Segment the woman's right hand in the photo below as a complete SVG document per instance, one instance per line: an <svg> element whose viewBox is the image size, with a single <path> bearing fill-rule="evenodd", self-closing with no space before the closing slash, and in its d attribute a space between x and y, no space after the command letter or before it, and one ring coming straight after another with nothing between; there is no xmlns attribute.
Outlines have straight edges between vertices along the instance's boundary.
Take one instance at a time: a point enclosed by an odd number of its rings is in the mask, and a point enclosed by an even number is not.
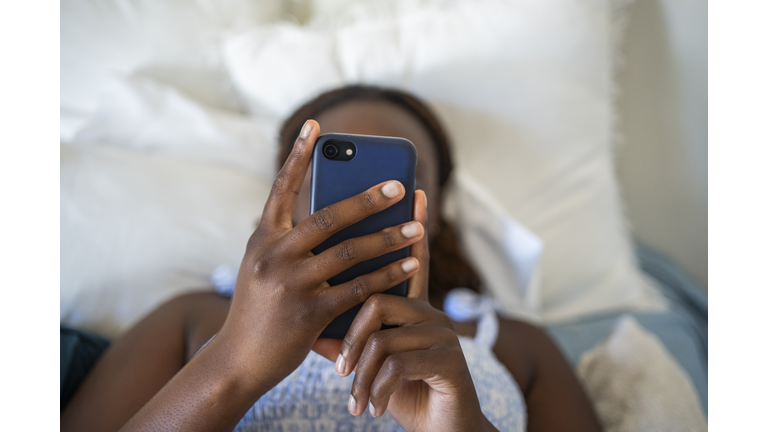
<svg viewBox="0 0 768 432"><path fill-rule="evenodd" d="M311 160L315 142L319 134L319 125L312 119L305 123L288 159L275 180L260 223L249 240L239 273L229 314L223 327L217 336L218 344L227 341L246 362L255 384L267 389L275 385L296 368L306 356L324 328L336 317L353 306L365 301L372 294L382 292L406 280L417 272L419 265L417 258L406 258L346 283L332 287L325 281L359 262L414 244L424 236L424 229L420 222L414 221L366 236L347 240L315 256L311 250L338 231L387 208L401 200L405 194L404 186L395 180L377 185L358 195L318 211L294 227L292 217L298 194Z"/></svg>
<svg viewBox="0 0 768 432"><path fill-rule="evenodd" d="M318 123L310 119L304 125L291 154L275 180L258 227L249 240L239 273L231 306L224 325L215 338L186 364L122 429L126 430L167 430L190 431L232 430L254 402L296 368L304 359L324 328L337 316L375 293L382 292L414 275L420 266L416 258L406 258L344 284L331 287L326 280L357 263L413 244L425 235L422 223L412 222L363 237L348 240L315 256L311 250L336 232L394 204L404 197L405 191L400 182L390 181L377 185L358 195L323 209L293 227L291 218L300 188L311 160L319 129Z"/></svg>

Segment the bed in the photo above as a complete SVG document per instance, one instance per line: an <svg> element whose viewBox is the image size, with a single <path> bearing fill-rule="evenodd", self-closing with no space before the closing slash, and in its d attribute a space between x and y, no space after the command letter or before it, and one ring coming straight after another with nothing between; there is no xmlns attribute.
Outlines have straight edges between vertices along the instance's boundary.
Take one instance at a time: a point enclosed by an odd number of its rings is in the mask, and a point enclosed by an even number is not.
<svg viewBox="0 0 768 432"><path fill-rule="evenodd" d="M446 123L457 154L457 171L446 207L484 278L486 294L498 301L499 313L545 325L575 367L610 430L672 430L671 425L699 425L707 412L707 302L696 254L702 240L689 232L679 243L660 241L637 197L643 183L619 156L623 185L616 178L620 112L616 111L623 37L634 6L630 0L460 1L262 1L107 1L67 0L61 6L61 323L112 338L165 299L192 289L210 289L212 270L221 265L237 266L275 174L276 133L281 119L304 100L326 89L354 82L403 88L425 98ZM640 366L651 377L671 376L683 391L674 392L650 377L641 383L610 378L613 388L600 385L599 371L613 370L613 377L630 377ZM644 366L620 359L642 343L656 356ZM654 394L690 403L660 407ZM640 237L655 248L634 239L626 218L641 226ZM635 400L627 407L610 406L609 400ZM629 133L624 147L643 137ZM693 278L674 261L697 273ZM625 216L625 207L642 209Z"/></svg>

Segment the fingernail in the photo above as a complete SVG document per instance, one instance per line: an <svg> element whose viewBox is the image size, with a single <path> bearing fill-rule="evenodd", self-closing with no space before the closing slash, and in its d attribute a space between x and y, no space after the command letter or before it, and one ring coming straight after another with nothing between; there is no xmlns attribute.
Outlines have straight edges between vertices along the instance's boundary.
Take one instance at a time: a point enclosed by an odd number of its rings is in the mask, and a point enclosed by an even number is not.
<svg viewBox="0 0 768 432"><path fill-rule="evenodd" d="M382 189L382 191L385 196L389 198L394 198L400 195L401 191L401 184L397 181L389 181Z"/></svg>
<svg viewBox="0 0 768 432"><path fill-rule="evenodd" d="M342 354L340 352L337 358L335 369L338 375L344 376L345 370L345 360Z"/></svg>
<svg viewBox="0 0 768 432"><path fill-rule="evenodd" d="M412 238L420 234L421 229L420 228L420 224L417 222L411 222L401 228L401 233L407 238Z"/></svg>
<svg viewBox="0 0 768 432"><path fill-rule="evenodd" d="M300 138L305 139L309 136L311 132L313 127L310 121L308 120L304 124L300 133Z"/></svg>
<svg viewBox="0 0 768 432"><path fill-rule="evenodd" d="M369 410L373 418L374 417L378 417L376 410L376 409L370 401L369 403Z"/></svg>
<svg viewBox="0 0 768 432"><path fill-rule="evenodd" d="M400 265L405 273L409 273L414 270L418 267L418 263L416 258L409 258Z"/></svg>
<svg viewBox="0 0 768 432"><path fill-rule="evenodd" d="M424 208L426 209L428 205L428 202L426 194L424 194Z"/></svg>
<svg viewBox="0 0 768 432"><path fill-rule="evenodd" d="M356 406L357 404L355 399L353 395L350 395L350 397L348 403L348 410L351 414L356 415L357 415L356 410Z"/></svg>

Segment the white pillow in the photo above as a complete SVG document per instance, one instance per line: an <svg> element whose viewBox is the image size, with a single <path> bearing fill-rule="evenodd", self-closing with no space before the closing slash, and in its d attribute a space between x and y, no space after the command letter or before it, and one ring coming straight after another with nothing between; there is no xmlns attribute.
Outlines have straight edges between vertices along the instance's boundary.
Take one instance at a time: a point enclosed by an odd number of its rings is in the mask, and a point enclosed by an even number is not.
<svg viewBox="0 0 768 432"><path fill-rule="evenodd" d="M218 106L238 109L239 103L219 62L216 41L222 30L277 20L283 14L284 4L279 0L216 0L63 0L60 5L60 102L62 119L61 134L66 141L75 133L96 107L99 96L108 78L115 73L131 73L139 71L168 81L206 102Z"/></svg>
<svg viewBox="0 0 768 432"><path fill-rule="evenodd" d="M163 301L190 289L211 289L210 278L214 268L222 264L237 267L268 195L275 172L275 139L265 131L272 131L276 126L198 104L173 88L148 78L129 77L113 80L95 115L76 137L74 143L61 146L61 258L60 317L62 324L88 329L109 337L115 336Z"/></svg>
<svg viewBox="0 0 768 432"><path fill-rule="evenodd" d="M221 50L230 75L254 115L275 119L286 117L303 102L325 90L355 82L403 88L427 100L437 110L454 141L457 165L479 180L500 201L506 210L545 241L542 268L542 317L548 321L562 321L609 310L645 307L657 299L651 283L643 277L635 262L621 206L611 158L612 124L612 2L608 0L556 0L474 1L442 0L366 2L334 16L323 16L303 27L285 23L263 26L228 37Z"/></svg>
<svg viewBox="0 0 768 432"><path fill-rule="evenodd" d="M215 164L207 164L156 154L148 154L114 147L61 145L61 261L60 320L62 324L88 329L112 338L160 303L182 292L193 289L211 289L208 281L213 269L220 264L239 265L248 239L269 190L269 184L246 172Z"/></svg>
<svg viewBox="0 0 768 432"><path fill-rule="evenodd" d="M65 255L61 277L61 321L110 335L116 334L164 299L193 287L209 287L208 275L216 260L207 245L212 222L218 222L225 238L220 263L229 268L237 268L234 259L242 249L235 235L248 231L237 222L255 219L260 209L252 207L264 202L275 174L276 149L275 124L204 106L172 87L149 78L133 76L112 79L97 111L62 154L62 250ZM542 242L518 223L467 174L457 173L446 212L450 212L467 244L467 249L490 290L519 318L536 321L539 315L539 289L536 275ZM193 185L200 188L199 200L207 206L202 210L183 200L168 198L180 184L183 192L198 165L206 171L216 168L214 181L203 184L195 176ZM234 232L227 231L230 221L210 208L223 205L232 210ZM181 254L157 232L170 233L183 240ZM139 208L151 208L158 212L151 217L125 219ZM251 190L240 202L234 200L216 201L234 191ZM116 234L112 227L132 233L121 237L121 248L113 248ZM149 184L132 180L136 176L162 182L148 193ZM173 218L180 218L185 224L172 224ZM222 169L233 170L232 175L224 176ZM237 174L243 170L254 176Z"/></svg>

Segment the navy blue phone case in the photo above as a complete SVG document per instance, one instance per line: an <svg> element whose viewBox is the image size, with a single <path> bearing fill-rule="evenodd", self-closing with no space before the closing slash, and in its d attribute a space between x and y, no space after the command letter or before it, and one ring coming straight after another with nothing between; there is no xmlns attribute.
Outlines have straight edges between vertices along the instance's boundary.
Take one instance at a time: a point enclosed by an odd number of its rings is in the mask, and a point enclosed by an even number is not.
<svg viewBox="0 0 768 432"><path fill-rule="evenodd" d="M311 182L310 214L330 205L363 192L371 187L388 180L398 180L404 185L406 193L404 198L394 205L338 232L314 249L312 253L319 254L344 240L378 232L388 227L395 226L412 220L417 154L415 146L408 140L401 138L344 134L324 134L319 137L313 151ZM332 286L342 284L362 275L370 273L386 265L409 256L410 246L357 264L327 281ZM321 337L343 339L362 304L358 304L335 319L322 332ZM323 153L324 144L331 139L352 142L355 148L353 159L347 161L328 159ZM407 296L407 280L384 293Z"/></svg>

